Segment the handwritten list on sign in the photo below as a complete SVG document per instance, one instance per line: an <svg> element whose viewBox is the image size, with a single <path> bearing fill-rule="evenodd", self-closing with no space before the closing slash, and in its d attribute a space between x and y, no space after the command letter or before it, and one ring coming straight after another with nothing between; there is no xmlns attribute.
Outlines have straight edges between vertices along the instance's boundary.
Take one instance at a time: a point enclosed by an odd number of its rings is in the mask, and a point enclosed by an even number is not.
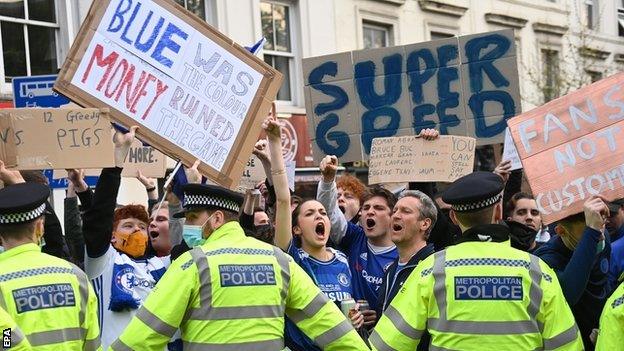
<svg viewBox="0 0 624 351"><path fill-rule="evenodd" d="M470 137L450 136L442 136L432 142L413 136L403 136L401 137L375 138L372 143L369 165L369 184L404 182L431 182L436 181L451 182L473 171L475 143L475 139Z"/></svg>

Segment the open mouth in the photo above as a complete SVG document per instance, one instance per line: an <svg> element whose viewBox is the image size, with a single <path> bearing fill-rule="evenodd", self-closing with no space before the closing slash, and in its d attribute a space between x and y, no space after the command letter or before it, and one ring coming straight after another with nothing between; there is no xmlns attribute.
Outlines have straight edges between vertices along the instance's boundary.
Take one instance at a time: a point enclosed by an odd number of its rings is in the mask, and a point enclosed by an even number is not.
<svg viewBox="0 0 624 351"><path fill-rule="evenodd" d="M370 218L369 218L367 219L366 220L366 225L367 229L372 229L374 227L376 223L374 219Z"/></svg>
<svg viewBox="0 0 624 351"><path fill-rule="evenodd" d="M323 236L325 233L325 225L323 222L319 222L316 226L315 229L315 233L320 236Z"/></svg>
<svg viewBox="0 0 624 351"><path fill-rule="evenodd" d="M343 214L346 212L346 208L343 206L338 206L338 207Z"/></svg>
<svg viewBox="0 0 624 351"><path fill-rule="evenodd" d="M404 228L399 224L393 224L393 231L397 232L402 230Z"/></svg>
<svg viewBox="0 0 624 351"><path fill-rule="evenodd" d="M159 236L159 232L155 231L150 231L149 234L149 236L153 239L158 237Z"/></svg>

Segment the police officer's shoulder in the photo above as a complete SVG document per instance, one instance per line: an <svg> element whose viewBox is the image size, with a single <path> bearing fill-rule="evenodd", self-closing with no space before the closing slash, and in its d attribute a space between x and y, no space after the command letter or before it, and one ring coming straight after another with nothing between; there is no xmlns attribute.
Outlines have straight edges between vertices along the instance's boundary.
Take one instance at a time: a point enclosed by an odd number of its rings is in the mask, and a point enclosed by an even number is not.
<svg viewBox="0 0 624 351"><path fill-rule="evenodd" d="M538 263L540 267L540 269L542 273L542 282L546 282L549 284L559 284L557 276L555 270L539 257L531 253L524 253L529 255L529 261L531 257L534 257L538 259Z"/></svg>
<svg viewBox="0 0 624 351"><path fill-rule="evenodd" d="M170 268L177 267L184 271L188 269L190 267L194 265L194 261L191 255L190 251L187 251L182 254L177 258L171 262L170 267Z"/></svg>

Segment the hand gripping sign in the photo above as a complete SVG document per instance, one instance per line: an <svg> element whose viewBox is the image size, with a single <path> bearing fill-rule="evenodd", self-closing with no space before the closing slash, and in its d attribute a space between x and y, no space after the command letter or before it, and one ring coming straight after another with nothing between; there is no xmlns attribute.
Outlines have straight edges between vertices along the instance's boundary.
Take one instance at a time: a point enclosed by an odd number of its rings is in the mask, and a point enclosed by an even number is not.
<svg viewBox="0 0 624 351"><path fill-rule="evenodd" d="M530 185L545 223L551 223L565 217L582 211L583 202L593 195L601 194L611 200L624 197L624 73L619 73L545 104L508 121L509 127Z"/></svg>
<svg viewBox="0 0 624 351"><path fill-rule="evenodd" d="M139 125L138 137L161 151L191 166L197 158L201 161L198 170L219 184L231 188L237 185L258 134L262 120L267 114L281 82L281 74L197 17L172 2L164 0L104 0L94 2L63 66L54 88L77 103L86 106L110 106L112 119L125 126Z"/></svg>

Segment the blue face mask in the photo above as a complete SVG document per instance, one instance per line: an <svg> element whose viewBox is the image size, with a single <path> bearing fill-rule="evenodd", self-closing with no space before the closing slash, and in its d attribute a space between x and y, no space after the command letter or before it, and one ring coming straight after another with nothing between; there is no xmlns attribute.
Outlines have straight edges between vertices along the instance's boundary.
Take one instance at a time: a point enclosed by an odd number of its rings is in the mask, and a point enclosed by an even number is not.
<svg viewBox="0 0 624 351"><path fill-rule="evenodd" d="M2 246L0 246L0 254L4 252L5 252L5 248Z"/></svg>
<svg viewBox="0 0 624 351"><path fill-rule="evenodd" d="M199 246L204 244L206 240L203 236L203 229L207 222L211 219L214 214L214 212L204 223L203 225L183 225L183 231L182 235L184 240L189 247Z"/></svg>

